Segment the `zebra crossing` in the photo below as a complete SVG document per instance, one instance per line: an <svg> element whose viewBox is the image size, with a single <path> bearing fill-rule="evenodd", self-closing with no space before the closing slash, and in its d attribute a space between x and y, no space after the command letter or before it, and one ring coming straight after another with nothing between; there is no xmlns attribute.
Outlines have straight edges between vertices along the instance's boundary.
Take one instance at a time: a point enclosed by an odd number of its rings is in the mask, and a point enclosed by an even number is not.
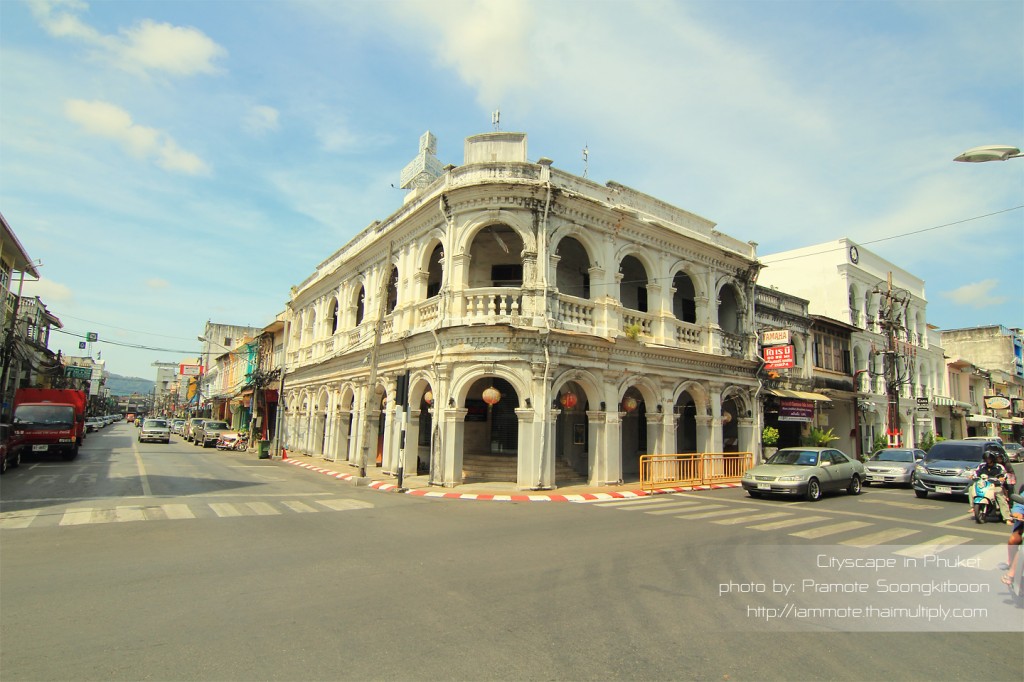
<svg viewBox="0 0 1024 682"><path fill-rule="evenodd" d="M893 553L909 557L921 557L935 551L935 547L948 548L965 545L976 539L968 536L949 534L946 529L930 528L926 525L882 528L870 520L841 520L829 515L827 510L813 510L820 513L809 514L806 508L796 511L783 510L764 512L762 506L755 509L742 505L717 503L671 496L645 497L590 502L586 504L617 511L638 512L646 515L669 516L685 521L700 521L721 526L743 526L749 530L764 532L783 532L792 537L814 541L823 540L827 542L858 549L889 545L905 546ZM993 566L1005 558L1004 548L979 545L980 555ZM941 530L943 534L932 537L931 534Z"/></svg>
<svg viewBox="0 0 1024 682"><path fill-rule="evenodd" d="M145 521L206 519L315 513L329 511L351 511L375 507L373 503L345 498L330 498L311 500L287 499L271 501L253 501L169 503L152 505L122 505L111 507L71 507L60 509L39 508L15 511L0 512L0 530L14 530L30 528L65 527Z"/></svg>

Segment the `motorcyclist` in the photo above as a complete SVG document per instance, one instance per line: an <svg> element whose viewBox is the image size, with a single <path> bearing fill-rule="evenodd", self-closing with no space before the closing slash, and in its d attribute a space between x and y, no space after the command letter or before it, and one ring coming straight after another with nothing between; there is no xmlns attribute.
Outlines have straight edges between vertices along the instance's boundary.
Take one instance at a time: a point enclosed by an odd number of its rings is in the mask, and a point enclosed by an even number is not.
<svg viewBox="0 0 1024 682"><path fill-rule="evenodd" d="M1011 524L1009 508L1006 497L1001 489L1006 479L1006 470L997 460L998 452L994 449L987 449L983 456L983 462L973 473L974 479L980 479L983 475L987 476L989 481L1001 487L994 497L997 507L1006 524ZM974 500L974 484L968 490L968 502L973 512Z"/></svg>

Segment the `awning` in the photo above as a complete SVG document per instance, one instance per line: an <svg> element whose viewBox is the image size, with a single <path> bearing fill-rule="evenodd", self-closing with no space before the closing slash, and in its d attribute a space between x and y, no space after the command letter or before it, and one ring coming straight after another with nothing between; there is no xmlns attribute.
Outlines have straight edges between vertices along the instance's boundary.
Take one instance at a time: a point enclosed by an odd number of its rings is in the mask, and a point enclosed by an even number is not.
<svg viewBox="0 0 1024 682"><path fill-rule="evenodd" d="M935 406L954 406L956 402L952 398L944 396L938 395L933 395L932 400Z"/></svg>
<svg viewBox="0 0 1024 682"><path fill-rule="evenodd" d="M818 393L791 390L787 389L767 389L767 393L780 397L792 398L811 401L832 402L832 398Z"/></svg>
<svg viewBox="0 0 1024 682"><path fill-rule="evenodd" d="M998 419L985 415L981 415L973 414L966 417L967 421L981 423L997 423L1000 421Z"/></svg>

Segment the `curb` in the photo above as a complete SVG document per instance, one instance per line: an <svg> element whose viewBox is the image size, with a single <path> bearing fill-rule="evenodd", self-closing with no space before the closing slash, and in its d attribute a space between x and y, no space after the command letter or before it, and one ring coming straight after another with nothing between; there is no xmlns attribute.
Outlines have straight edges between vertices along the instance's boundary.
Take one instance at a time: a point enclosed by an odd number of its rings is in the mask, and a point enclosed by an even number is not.
<svg viewBox="0 0 1024 682"><path fill-rule="evenodd" d="M620 499L640 498L663 494L732 488L739 488L742 484L719 484L663 488L651 491L642 490L571 494L503 494L443 492L432 490L400 490L397 485L384 481L372 481L367 487L384 492L401 492L408 495L439 499L452 499L507 502L585 502ZM352 475L301 462L287 457L283 462L338 479L347 481L357 478Z"/></svg>

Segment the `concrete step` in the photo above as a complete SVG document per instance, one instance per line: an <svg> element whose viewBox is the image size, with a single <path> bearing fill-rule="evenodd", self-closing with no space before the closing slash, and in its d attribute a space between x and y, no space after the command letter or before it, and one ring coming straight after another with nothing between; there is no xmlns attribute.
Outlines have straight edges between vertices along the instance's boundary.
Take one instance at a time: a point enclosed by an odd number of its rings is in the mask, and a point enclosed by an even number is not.
<svg viewBox="0 0 1024 682"><path fill-rule="evenodd" d="M518 475L518 459L514 456L486 455L464 455L463 466L463 482L515 482ZM556 464L555 476L557 485L577 484L586 482L586 477L579 474L563 461L559 460Z"/></svg>

